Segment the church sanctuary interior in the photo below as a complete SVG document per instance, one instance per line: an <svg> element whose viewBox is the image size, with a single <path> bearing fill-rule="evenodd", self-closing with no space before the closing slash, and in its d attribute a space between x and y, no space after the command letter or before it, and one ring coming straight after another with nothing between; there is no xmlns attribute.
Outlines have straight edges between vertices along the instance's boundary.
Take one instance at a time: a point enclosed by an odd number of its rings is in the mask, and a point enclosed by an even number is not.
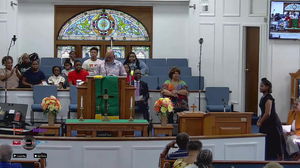
<svg viewBox="0 0 300 168"><path fill-rule="evenodd" d="M213 168L278 168L297 168L300 163L300 0L0 0L0 164L0 168L119 168Z"/></svg>

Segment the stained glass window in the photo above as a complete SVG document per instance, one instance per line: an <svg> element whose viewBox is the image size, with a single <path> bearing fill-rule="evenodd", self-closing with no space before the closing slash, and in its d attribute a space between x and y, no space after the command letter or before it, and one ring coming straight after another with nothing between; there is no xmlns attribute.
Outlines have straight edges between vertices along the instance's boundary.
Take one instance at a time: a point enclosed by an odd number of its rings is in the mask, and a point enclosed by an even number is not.
<svg viewBox="0 0 300 168"><path fill-rule="evenodd" d="M113 50L115 54L115 57L118 58L125 58L125 47L123 46L113 46ZM111 47L109 46L107 46L107 51L111 50Z"/></svg>
<svg viewBox="0 0 300 168"><path fill-rule="evenodd" d="M114 40L121 41L149 41L149 36L147 31L143 24L133 17L123 12L115 10L107 9L98 9L94 10L86 11L82 13L77 15L71 19L66 22L66 23L61 29L58 36L58 40L98 40L109 41L112 36Z"/></svg>
<svg viewBox="0 0 300 168"><path fill-rule="evenodd" d="M132 46L132 52L134 52L136 54L137 58L144 59L149 58L150 54L150 47L148 46Z"/></svg>
<svg viewBox="0 0 300 168"><path fill-rule="evenodd" d="M89 59L90 55L90 49L93 47L99 48L98 49L98 56L96 57L100 58L100 54L101 50L100 51L101 47L100 46L82 46L82 58L88 57Z"/></svg>
<svg viewBox="0 0 300 168"><path fill-rule="evenodd" d="M75 46L57 46L57 57L60 58L69 58L69 55L70 51L75 51Z"/></svg>

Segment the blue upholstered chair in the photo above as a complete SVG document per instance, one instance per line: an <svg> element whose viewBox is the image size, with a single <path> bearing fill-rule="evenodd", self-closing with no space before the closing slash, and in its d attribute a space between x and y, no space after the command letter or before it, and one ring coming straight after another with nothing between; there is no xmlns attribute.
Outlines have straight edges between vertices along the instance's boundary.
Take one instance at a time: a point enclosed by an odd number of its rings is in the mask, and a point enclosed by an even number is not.
<svg viewBox="0 0 300 168"><path fill-rule="evenodd" d="M168 75L167 74L163 76L159 76L159 86L158 84L159 88L160 89L161 89L163 84L164 84L165 81L169 79Z"/></svg>
<svg viewBox="0 0 300 168"><path fill-rule="evenodd" d="M70 113L73 112L77 112L77 106L78 108L77 103L77 90L76 86L72 85L71 87L70 85L70 102L68 114L68 118L70 118Z"/></svg>
<svg viewBox="0 0 300 168"><path fill-rule="evenodd" d="M44 66L44 65L48 66L52 66L50 67L55 66L61 66L61 60L60 58L48 57L42 57L41 60L41 64L39 65Z"/></svg>
<svg viewBox="0 0 300 168"><path fill-rule="evenodd" d="M210 112L223 112L225 107L225 111L227 112L232 111L231 106L232 105L228 105L229 97L230 92L228 87L206 87L206 92L205 92L207 104L206 109Z"/></svg>
<svg viewBox="0 0 300 168"><path fill-rule="evenodd" d="M161 76L163 75L168 76L169 71L169 67L163 66L151 66L149 70L149 75L152 76Z"/></svg>
<svg viewBox="0 0 300 168"><path fill-rule="evenodd" d="M199 88L199 77L197 76L181 76L181 79L186 82L187 86L188 84L188 89L190 90L203 90L204 88L204 77L202 76L200 80L200 89Z"/></svg>
<svg viewBox="0 0 300 168"><path fill-rule="evenodd" d="M148 67L150 67L151 70L151 67L156 66L162 66L166 67L167 66L166 61L166 59L148 59L144 61L146 62L144 63L146 63Z"/></svg>
<svg viewBox="0 0 300 168"><path fill-rule="evenodd" d="M179 68L181 72L181 76L191 76L192 75L191 68L189 67L176 67ZM172 67L169 67L170 70Z"/></svg>
<svg viewBox="0 0 300 168"><path fill-rule="evenodd" d="M43 98L48 97L52 95L56 97L57 97L57 87L52 85L45 86L35 85L37 86L33 86L33 98L34 104L31 105L31 122L33 125L34 121L34 112L43 112L41 104Z"/></svg>
<svg viewBox="0 0 300 168"><path fill-rule="evenodd" d="M158 86L159 82L158 81L158 76L143 76L141 80L147 83L148 85L148 89L151 90L156 90Z"/></svg>
<svg viewBox="0 0 300 168"><path fill-rule="evenodd" d="M168 59L167 60L167 66L171 66L182 67L188 67L188 60L186 59L170 58Z"/></svg>

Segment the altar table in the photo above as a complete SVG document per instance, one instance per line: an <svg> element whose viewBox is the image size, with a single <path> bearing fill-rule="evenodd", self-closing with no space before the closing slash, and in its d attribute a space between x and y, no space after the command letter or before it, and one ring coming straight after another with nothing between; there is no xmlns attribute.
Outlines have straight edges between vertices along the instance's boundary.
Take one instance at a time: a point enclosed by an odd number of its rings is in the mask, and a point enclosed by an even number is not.
<svg viewBox="0 0 300 168"><path fill-rule="evenodd" d="M78 119L68 119L67 121L66 119L67 136L71 136L71 131L75 130L78 131L91 131L92 133L92 137L96 137L97 133L97 131L109 131L116 132L118 133L118 137L121 137L123 132L128 131L141 131L143 136L148 136L148 121L146 120L136 120L130 121L125 119L115 120L106 121L94 119L83 119L85 120L81 121Z"/></svg>

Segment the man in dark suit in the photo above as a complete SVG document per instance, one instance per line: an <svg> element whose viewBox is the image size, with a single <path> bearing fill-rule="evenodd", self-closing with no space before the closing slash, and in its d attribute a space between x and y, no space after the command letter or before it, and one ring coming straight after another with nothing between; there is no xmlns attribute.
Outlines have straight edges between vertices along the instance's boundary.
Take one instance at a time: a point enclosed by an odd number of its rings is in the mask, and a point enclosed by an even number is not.
<svg viewBox="0 0 300 168"><path fill-rule="evenodd" d="M149 108L148 103L149 95L148 86L146 82L141 81L141 71L138 69L136 69L134 73L134 78L133 85L134 85L136 89L135 94L135 113L142 113L144 118L144 119L149 121L149 111L148 113Z"/></svg>

